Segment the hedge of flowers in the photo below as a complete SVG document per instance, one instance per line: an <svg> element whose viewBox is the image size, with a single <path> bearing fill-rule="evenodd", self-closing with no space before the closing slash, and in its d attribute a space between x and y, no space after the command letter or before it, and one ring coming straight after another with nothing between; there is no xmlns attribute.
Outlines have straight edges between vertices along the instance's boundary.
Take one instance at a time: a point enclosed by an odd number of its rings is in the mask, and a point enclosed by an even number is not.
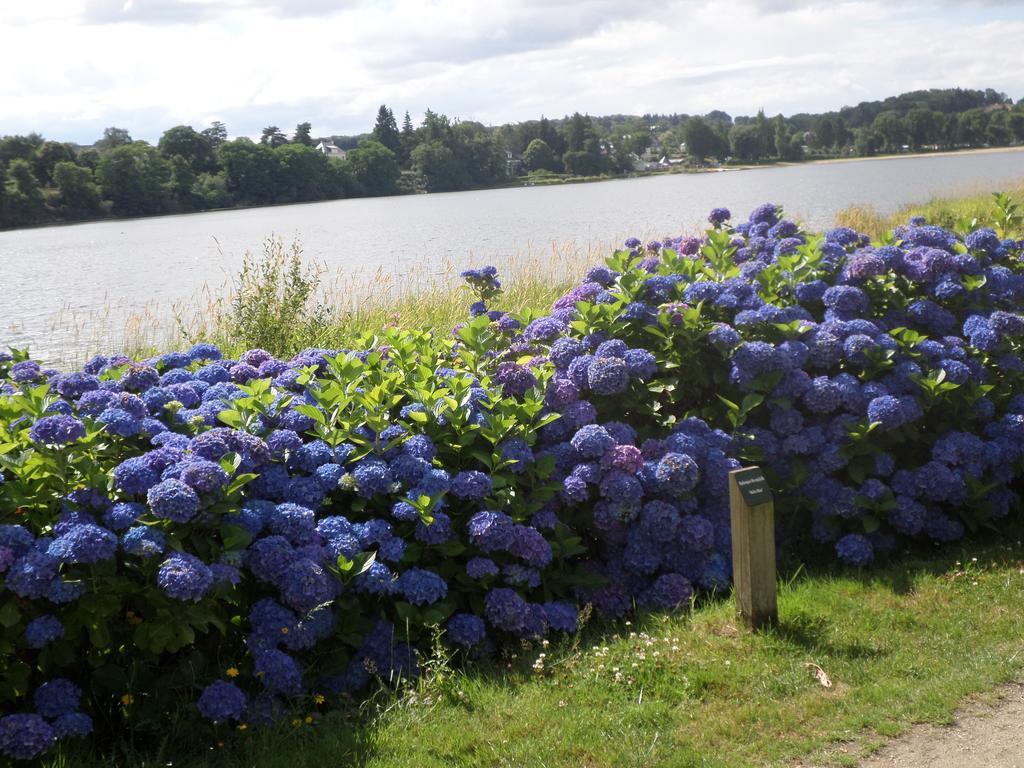
<svg viewBox="0 0 1024 768"><path fill-rule="evenodd" d="M170 717L194 712L218 728L266 725L293 708L326 706L379 680L389 684L418 675L418 655L437 637L467 655L485 654L502 642L575 631L583 604L615 617L637 605L665 611L687 603L695 589L725 588L729 581L728 472L742 463L760 462L777 492L782 544L811 551L826 543L846 563L863 567L913 538L948 541L1017 512L1024 455L1023 244L983 229L960 236L915 220L878 245L845 228L812 237L766 204L734 227L725 209L712 210L706 235L642 244L634 238L544 314L503 312L497 271L489 267L464 274L476 300L452 336L390 329L350 350L307 350L286 361L257 348L229 361L209 343L143 361L98 356L76 373L57 373L18 353L0 361L0 703L0 752L12 760L34 759L62 741L162 729Z"/></svg>

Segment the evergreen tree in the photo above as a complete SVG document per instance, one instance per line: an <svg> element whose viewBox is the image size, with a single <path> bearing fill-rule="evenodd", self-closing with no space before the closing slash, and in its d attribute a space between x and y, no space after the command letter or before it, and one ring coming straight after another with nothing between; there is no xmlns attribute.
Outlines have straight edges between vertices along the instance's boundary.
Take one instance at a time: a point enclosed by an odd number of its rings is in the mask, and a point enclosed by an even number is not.
<svg viewBox="0 0 1024 768"><path fill-rule="evenodd" d="M275 148L284 144L288 143L287 136L276 126L268 126L263 129L261 136L260 143Z"/></svg>
<svg viewBox="0 0 1024 768"><path fill-rule="evenodd" d="M200 132L206 137L214 150L227 141L227 132L225 124L220 121L213 121L209 127Z"/></svg>
<svg viewBox="0 0 1024 768"><path fill-rule="evenodd" d="M297 125L292 139L292 143L300 144L304 146L311 147L314 145L311 137L311 124L308 122L304 122Z"/></svg>
<svg viewBox="0 0 1024 768"><path fill-rule="evenodd" d="M392 110L383 104L379 108L374 128L372 132L373 138L396 155L400 154L402 143L400 134Z"/></svg>

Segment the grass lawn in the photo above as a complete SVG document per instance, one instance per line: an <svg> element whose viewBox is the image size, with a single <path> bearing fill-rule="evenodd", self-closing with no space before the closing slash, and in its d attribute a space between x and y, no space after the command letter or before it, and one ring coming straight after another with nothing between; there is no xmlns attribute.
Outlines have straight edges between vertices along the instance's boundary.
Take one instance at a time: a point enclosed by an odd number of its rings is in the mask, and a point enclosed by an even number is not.
<svg viewBox="0 0 1024 768"><path fill-rule="evenodd" d="M160 755L123 749L124 764L144 768L171 765L187 768L271 768L481 766L642 766L851 765L867 750L917 722L944 722L963 697L1017 677L1024 669L1024 546L1005 537L1000 543L978 539L938 551L908 553L899 563L866 572L800 569L780 585L780 625L756 635L737 628L731 598L712 599L675 615L650 615L612 625L593 622L572 645L524 647L502 661L464 667L435 661L419 684L400 695L381 694L360 709L335 710L323 716L298 713L277 730L229 734L170 732ZM110 765L110 761L65 755L48 763L56 768ZM812 664L824 671L832 686L823 687Z"/></svg>

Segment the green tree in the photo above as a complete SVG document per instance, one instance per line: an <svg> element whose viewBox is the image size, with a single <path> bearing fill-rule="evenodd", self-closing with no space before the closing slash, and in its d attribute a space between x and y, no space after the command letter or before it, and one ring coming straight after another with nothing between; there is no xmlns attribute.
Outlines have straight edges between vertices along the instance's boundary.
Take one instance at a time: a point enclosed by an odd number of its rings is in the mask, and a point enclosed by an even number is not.
<svg viewBox="0 0 1024 768"><path fill-rule="evenodd" d="M357 185L352 167L348 161L335 158L328 158L327 166L325 170L324 181L324 195L330 199L337 199L352 196L358 193Z"/></svg>
<svg viewBox="0 0 1024 768"><path fill-rule="evenodd" d="M905 122L898 112L891 110L880 113L874 120L871 127L874 133L881 137L885 148L891 152L896 152L902 149L908 138Z"/></svg>
<svg viewBox="0 0 1024 768"><path fill-rule="evenodd" d="M802 138L799 133L792 134L789 126L784 117L779 113L774 120L774 144L776 156L785 161L795 161L800 159L803 153L802 144Z"/></svg>
<svg viewBox="0 0 1024 768"><path fill-rule="evenodd" d="M687 153L699 162L703 162L706 157L719 156L721 152L721 139L708 123L701 118L695 116L687 122L684 131L684 137Z"/></svg>
<svg viewBox="0 0 1024 768"><path fill-rule="evenodd" d="M523 157L525 165L529 171L545 170L554 172L559 170L559 164L554 152L550 146L542 139L538 138L532 140L525 150Z"/></svg>
<svg viewBox="0 0 1024 768"><path fill-rule="evenodd" d="M60 161L54 167L52 173L53 182L59 191L61 204L72 219L92 216L101 209L101 198L99 189L89 168L80 166L71 161Z"/></svg>
<svg viewBox="0 0 1024 768"><path fill-rule="evenodd" d="M317 200L324 197L323 183L326 169L327 159L323 154L311 147L296 143L291 143L279 147L272 151L277 162L276 183L276 199L281 202L297 202Z"/></svg>
<svg viewBox="0 0 1024 768"><path fill-rule="evenodd" d="M133 140L127 129L115 127L109 127L104 129L102 138L96 141L94 145L97 150L102 153L123 146L131 144Z"/></svg>
<svg viewBox="0 0 1024 768"><path fill-rule="evenodd" d="M89 147L78 152L75 158L75 162L79 165L86 167L93 171L99 166L100 154L96 149Z"/></svg>
<svg viewBox="0 0 1024 768"><path fill-rule="evenodd" d="M424 178L428 191L449 191L459 188L464 182L462 170L457 162L453 152L442 141L434 139L421 143L414 148L411 155L411 162L414 170Z"/></svg>
<svg viewBox="0 0 1024 768"><path fill-rule="evenodd" d="M1014 138L1018 142L1024 142L1024 111L1015 111L1009 113L1008 122L1008 126Z"/></svg>
<svg viewBox="0 0 1024 768"><path fill-rule="evenodd" d="M1005 146L1010 144L1013 139L1013 133L1010 127L1010 112L1007 110L1000 110L992 113L989 118L985 133L986 143L992 146Z"/></svg>
<svg viewBox="0 0 1024 768"><path fill-rule="evenodd" d="M391 109L382 104L379 108L375 124L372 133L374 139L397 156L401 154L402 146L401 136L395 118Z"/></svg>
<svg viewBox="0 0 1024 768"><path fill-rule="evenodd" d="M957 142L962 145L977 147L983 145L986 141L986 133L988 125L988 114L981 108L974 108L961 113L958 118Z"/></svg>
<svg viewBox="0 0 1024 768"><path fill-rule="evenodd" d="M164 132L158 143L159 150L168 159L178 156L185 160L194 174L214 170L216 164L212 145L208 136L194 130L191 126L181 125L170 128Z"/></svg>
<svg viewBox="0 0 1024 768"><path fill-rule="evenodd" d="M904 119L907 133L911 146L918 149L925 145L935 143L938 138L937 113L925 108L915 108L908 111Z"/></svg>
<svg viewBox="0 0 1024 768"><path fill-rule="evenodd" d="M729 139L732 153L735 157L747 161L757 161L762 155L762 143L760 130L756 124L736 124L729 130Z"/></svg>
<svg viewBox="0 0 1024 768"><path fill-rule="evenodd" d="M54 167L58 162L75 160L75 153L72 145L47 140L37 151L33 163L33 172L43 186L49 186L53 184L52 174Z"/></svg>
<svg viewBox="0 0 1024 768"><path fill-rule="evenodd" d="M267 144L256 144L246 137L242 137L224 143L218 150L218 156L224 172L227 190L239 204L260 204L274 201L275 195L276 176L278 165L273 152Z"/></svg>
<svg viewBox="0 0 1024 768"><path fill-rule="evenodd" d="M170 170L170 174L167 189L177 208L184 210L201 207L203 201L196 199L193 189L198 177L189 161L181 155L174 155L167 159Z"/></svg>
<svg viewBox="0 0 1024 768"><path fill-rule="evenodd" d="M264 145L269 145L272 149L281 146L288 142L286 135L276 126L268 126L263 129L261 136L260 143Z"/></svg>
<svg viewBox="0 0 1024 768"><path fill-rule="evenodd" d="M814 142L816 146L824 150L828 150L834 147L837 143L833 119L828 116L823 116L815 119L812 123L812 132L814 135Z"/></svg>
<svg viewBox="0 0 1024 768"><path fill-rule="evenodd" d="M313 147L313 143L311 135L311 123L307 122L304 122L297 125L291 142L309 147Z"/></svg>
<svg viewBox="0 0 1024 768"><path fill-rule="evenodd" d="M28 160L18 158L11 161L7 169L9 177L14 184L14 190L10 195L7 203L10 217L15 225L24 225L36 223L41 220L45 205L45 199L38 181L33 172L32 167Z"/></svg>
<svg viewBox="0 0 1024 768"><path fill-rule="evenodd" d="M755 119L755 123L761 145L761 154L765 156L773 154L775 149L775 130L762 109L760 109Z"/></svg>
<svg viewBox="0 0 1024 768"><path fill-rule="evenodd" d="M227 141L227 130L225 124L220 121L213 121L209 127L201 131L202 135L206 137L209 142L211 147L215 151L221 145Z"/></svg>
<svg viewBox="0 0 1024 768"><path fill-rule="evenodd" d="M226 180L223 172L217 173L203 173L198 176L193 188L194 193L201 202L201 207L206 209L215 208L223 208L229 206L232 201L230 193L227 188Z"/></svg>
<svg viewBox="0 0 1024 768"><path fill-rule="evenodd" d="M6 168L0 164L0 228L5 228L13 224L9 217L9 206L11 195L8 186L8 178Z"/></svg>
<svg viewBox="0 0 1024 768"><path fill-rule="evenodd" d="M871 128L860 128L855 131L854 136L854 143L855 149L858 155L863 157L875 155L882 147L884 142L883 138Z"/></svg>
<svg viewBox="0 0 1024 768"><path fill-rule="evenodd" d="M403 121L400 133L401 147L399 154L399 160L402 167L408 167L412 150L414 149L417 143L417 137L415 131L409 112L407 110L404 115Z"/></svg>
<svg viewBox="0 0 1024 768"><path fill-rule="evenodd" d="M357 187L364 194L372 196L394 194L397 188L400 171L395 153L375 139L364 139L357 149L350 152L347 159L353 173Z"/></svg>
<svg viewBox="0 0 1024 768"><path fill-rule="evenodd" d="M142 215L160 212L164 208L171 169L167 161L156 148L143 141L137 141L130 144L118 146L104 153L95 173L104 197L112 202L114 212L119 215Z"/></svg>
<svg viewBox="0 0 1024 768"><path fill-rule="evenodd" d="M601 145L591 118L576 112L569 119L566 127L565 136L566 149L561 160L567 172L578 175L598 175L606 170L601 153Z"/></svg>
<svg viewBox="0 0 1024 768"><path fill-rule="evenodd" d="M493 184L507 179L507 165L505 153L496 143L493 136L485 129L477 124L463 123L458 126L459 143L472 185L483 186Z"/></svg>
<svg viewBox="0 0 1024 768"><path fill-rule="evenodd" d="M44 138L39 133L31 133L27 135L13 135L0 138L0 166L7 166L12 160L21 159L28 161L33 160L37 150L44 144Z"/></svg>
<svg viewBox="0 0 1024 768"><path fill-rule="evenodd" d="M793 133L789 139L788 146L783 157L786 161L796 162L804 159L804 149L803 136L799 133Z"/></svg>

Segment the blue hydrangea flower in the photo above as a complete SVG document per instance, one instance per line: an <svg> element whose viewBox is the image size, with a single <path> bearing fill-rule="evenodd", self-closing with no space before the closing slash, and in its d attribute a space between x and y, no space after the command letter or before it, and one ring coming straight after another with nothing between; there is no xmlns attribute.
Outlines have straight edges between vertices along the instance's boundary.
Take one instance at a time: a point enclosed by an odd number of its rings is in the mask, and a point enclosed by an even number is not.
<svg viewBox="0 0 1024 768"><path fill-rule="evenodd" d="M114 533L95 524L87 523L72 526L66 533L57 537L49 546L47 551L49 555L65 563L81 563L92 564L112 558L117 550L118 539Z"/></svg>
<svg viewBox="0 0 1024 768"><path fill-rule="evenodd" d="M52 641L64 636L64 628L61 622L55 616L45 615L36 618L29 622L24 632L24 639L29 648L40 649Z"/></svg>
<svg viewBox="0 0 1024 768"><path fill-rule="evenodd" d="M308 558L301 558L293 561L284 567L277 580L282 599L286 605L302 613L308 612L320 605L331 601L337 594L339 584L329 572L318 563Z"/></svg>
<svg viewBox="0 0 1024 768"><path fill-rule="evenodd" d="M183 465L180 472L179 479L198 493L210 493L222 487L228 483L229 478L226 472L217 463L203 459L192 459Z"/></svg>
<svg viewBox="0 0 1024 768"><path fill-rule="evenodd" d="M289 696L298 696L303 690L301 669L294 658L283 652L275 649L266 649L257 653L254 658L254 674L263 684L267 690Z"/></svg>
<svg viewBox="0 0 1024 768"><path fill-rule="evenodd" d="M629 369L625 361L617 358L598 358L592 360L587 368L587 384L591 390L597 394L609 396L622 393L628 388L630 374Z"/></svg>
<svg viewBox="0 0 1024 768"><path fill-rule="evenodd" d="M448 594L448 585L437 573L425 569L411 568L400 575L394 586L395 591L403 596L409 603L419 606L429 605L443 599Z"/></svg>
<svg viewBox="0 0 1024 768"><path fill-rule="evenodd" d="M841 560L853 566L862 567L871 563L874 558L874 549L869 539L861 534L848 534L836 541L835 550Z"/></svg>
<svg viewBox="0 0 1024 768"><path fill-rule="evenodd" d="M488 558L479 557L475 557L466 562L466 572L469 577L475 580L496 576L499 572L499 568L494 561Z"/></svg>
<svg viewBox="0 0 1024 768"><path fill-rule="evenodd" d="M32 425L29 432L30 439L37 443L45 445L56 446L66 445L77 441L85 437L86 431L84 424L74 417L65 415L55 415L41 418Z"/></svg>
<svg viewBox="0 0 1024 768"><path fill-rule="evenodd" d="M573 448L585 459L599 459L610 449L615 445L615 441L604 426L593 424L588 424L577 430L570 441Z"/></svg>
<svg viewBox="0 0 1024 768"><path fill-rule="evenodd" d="M62 740L74 737L82 738L91 734L94 728L92 720L88 715L80 712L69 712L58 717L51 723L56 738Z"/></svg>
<svg viewBox="0 0 1024 768"><path fill-rule="evenodd" d="M511 542L513 535L514 523L511 517L503 513L494 511L481 511L471 517L467 525L470 541L483 552L494 552L507 548Z"/></svg>
<svg viewBox="0 0 1024 768"><path fill-rule="evenodd" d="M11 759L28 760L38 757L47 751L55 742L56 736L53 729L41 716L34 714L13 714L0 718L0 752Z"/></svg>
<svg viewBox="0 0 1024 768"><path fill-rule="evenodd" d="M207 565L193 555L181 552L174 552L162 562L157 572L157 583L164 593L173 598L181 600L198 601L209 591L213 584L213 573Z"/></svg>
<svg viewBox="0 0 1024 768"><path fill-rule="evenodd" d="M577 629L578 623L578 613L575 605L566 601L555 601L542 604L547 624L554 630L573 634Z"/></svg>
<svg viewBox="0 0 1024 768"><path fill-rule="evenodd" d="M156 528L148 526L137 526L131 528L123 534L121 542L122 547L126 553L143 558L148 558L162 553L165 548L165 537L163 532Z"/></svg>
<svg viewBox="0 0 1024 768"><path fill-rule="evenodd" d="M447 626L447 638L452 644L468 647L476 646L486 638L486 630L484 622L481 618L473 614L465 613L455 613L449 620Z"/></svg>
<svg viewBox="0 0 1024 768"><path fill-rule="evenodd" d="M479 499L488 495L492 489L492 483L490 477L479 471L464 471L458 473L452 480L451 491L456 497L470 499Z"/></svg>
<svg viewBox="0 0 1024 768"><path fill-rule="evenodd" d="M62 678L57 678L44 683L38 687L33 695L33 701L37 712L47 718L52 719L76 711L78 708L82 692L80 688L69 680Z"/></svg>
<svg viewBox="0 0 1024 768"><path fill-rule="evenodd" d="M177 523L187 523L199 512L200 502L199 497L193 489L180 480L174 479L169 479L161 482L149 489L147 495L147 503L155 516L167 519Z"/></svg>

